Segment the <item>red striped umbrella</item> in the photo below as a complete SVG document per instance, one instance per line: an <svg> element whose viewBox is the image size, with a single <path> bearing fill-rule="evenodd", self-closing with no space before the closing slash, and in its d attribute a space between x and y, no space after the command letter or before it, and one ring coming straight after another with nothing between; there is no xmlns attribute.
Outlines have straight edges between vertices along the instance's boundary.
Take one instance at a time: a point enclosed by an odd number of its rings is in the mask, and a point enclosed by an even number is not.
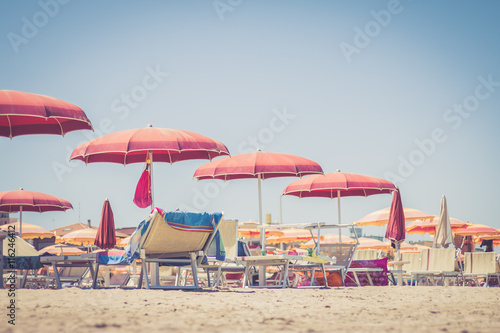
<svg viewBox="0 0 500 333"><path fill-rule="evenodd" d="M316 162L299 156L279 153L265 152L258 150L255 152L236 155L226 158L215 160L200 167L195 171L194 178L199 180L210 179L230 180L234 179L257 178L258 182L259 210L259 223L263 224L262 215L261 181L269 178L282 177L301 177L305 175L318 174L323 174L322 168ZM261 241L263 245L265 240L264 234L261 234Z"/></svg>
<svg viewBox="0 0 500 333"><path fill-rule="evenodd" d="M149 125L145 128L134 129L115 132L90 141L75 148L69 160L80 160L86 163L103 162L118 163L124 165L134 163L148 163L150 170L150 177L152 178L152 162L162 162L173 163L186 160L201 159L212 159L218 156L229 155L227 147L220 142L200 134L184 130L174 129L156 128ZM154 191L150 191L152 198Z"/></svg>
<svg viewBox="0 0 500 333"><path fill-rule="evenodd" d="M17 91L5 90L0 90L0 136L12 138L16 136L32 134L49 134L64 135L69 132L77 130L93 130L92 125L83 110L76 106L67 102L52 97Z"/></svg>
<svg viewBox="0 0 500 333"><path fill-rule="evenodd" d="M43 212L52 211L63 211L73 208L70 202L65 200L48 194L32 191L26 191L21 188L20 190L0 192L0 211L5 212L20 212L20 228L19 232L22 238L22 212L25 211Z"/></svg>
<svg viewBox="0 0 500 333"><path fill-rule="evenodd" d="M300 198L309 197L317 197L338 198L338 223L341 224L340 205L340 197L351 196L369 196L379 194L390 193L396 189L395 185L391 182L384 179L364 175L348 173L338 171L336 172L308 177L295 181L288 185L283 192L283 195L292 195Z"/></svg>

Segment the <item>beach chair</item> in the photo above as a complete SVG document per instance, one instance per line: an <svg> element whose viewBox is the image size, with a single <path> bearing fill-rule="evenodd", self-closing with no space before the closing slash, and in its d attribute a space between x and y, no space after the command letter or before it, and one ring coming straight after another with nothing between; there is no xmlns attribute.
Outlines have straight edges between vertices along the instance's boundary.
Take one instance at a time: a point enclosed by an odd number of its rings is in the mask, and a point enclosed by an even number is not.
<svg viewBox="0 0 500 333"><path fill-rule="evenodd" d="M357 249L353 256L353 260L373 260L378 259L380 254L380 250L374 249Z"/></svg>
<svg viewBox="0 0 500 333"><path fill-rule="evenodd" d="M473 281L477 287L481 284L485 287L489 287L492 281L496 281L495 285L499 285L500 272L500 268L496 259L496 254L493 252L466 252L464 255L464 261L463 284L464 286Z"/></svg>
<svg viewBox="0 0 500 333"><path fill-rule="evenodd" d="M222 243L218 234L219 223L223 214L219 213L211 214L207 213L167 212L155 208L151 215L138 226L125 250L129 261L130 262L138 258L142 259L142 267L138 285L142 286L143 279L145 279L146 288L167 289L200 289L198 281L198 265L202 264L206 256L208 248L214 238L216 243L219 258L223 258L223 252ZM173 266L179 266L190 265L193 276L193 285L168 285L162 286L159 282L159 273L158 264ZM151 270L151 284L148 278Z"/></svg>
<svg viewBox="0 0 500 333"><path fill-rule="evenodd" d="M449 285L450 279L455 279L457 285L462 273L458 265L457 252L454 248L433 248L429 249L423 249L420 254L420 261L421 269L411 270L412 280L413 284L413 279L417 280L422 279L429 282L433 285L436 285L438 281L441 281L442 285Z"/></svg>
<svg viewBox="0 0 500 333"><path fill-rule="evenodd" d="M209 264L200 266L207 271L209 285L210 287L210 272L214 272L214 286L217 287L222 286L226 287L230 284L233 285L242 286L245 272L245 265L240 264L235 260L239 256L250 256L250 251L247 244L238 240L238 221L222 221L219 227L219 230L224 247L225 253L225 257L224 261L220 261L215 258L215 247L213 242L208 250ZM249 274L253 275L253 270L249 269Z"/></svg>

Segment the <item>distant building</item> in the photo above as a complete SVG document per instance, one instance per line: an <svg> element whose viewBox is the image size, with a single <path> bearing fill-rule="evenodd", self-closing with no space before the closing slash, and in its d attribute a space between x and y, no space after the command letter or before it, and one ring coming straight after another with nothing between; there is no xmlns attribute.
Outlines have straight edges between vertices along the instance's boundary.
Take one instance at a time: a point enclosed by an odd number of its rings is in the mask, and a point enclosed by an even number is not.
<svg viewBox="0 0 500 333"><path fill-rule="evenodd" d="M88 229L90 225L83 223L79 222L74 224L73 224L55 229L51 230L51 232L55 232L56 235L61 237L71 232L84 229ZM96 227L90 226L90 228L95 229L99 229Z"/></svg>
<svg viewBox="0 0 500 333"><path fill-rule="evenodd" d="M9 213L0 212L0 225L10 224L11 223L17 222L17 218L11 218L9 217Z"/></svg>

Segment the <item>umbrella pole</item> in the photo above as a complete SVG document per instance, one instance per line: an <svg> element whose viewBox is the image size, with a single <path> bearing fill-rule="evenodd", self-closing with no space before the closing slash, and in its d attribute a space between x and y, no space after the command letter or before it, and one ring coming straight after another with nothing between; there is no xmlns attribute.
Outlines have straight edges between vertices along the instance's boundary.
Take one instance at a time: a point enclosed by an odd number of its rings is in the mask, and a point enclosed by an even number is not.
<svg viewBox="0 0 500 333"><path fill-rule="evenodd" d="M20 222L19 224L20 228L19 233L20 231L20 238L22 238L22 205L20 205Z"/></svg>
<svg viewBox="0 0 500 333"><path fill-rule="evenodd" d="M263 225L262 212L262 206L261 185L261 175L259 172L258 177L258 188L259 210L259 223L262 227ZM261 286L265 286L266 284L265 278L266 266L261 266L261 269L259 269L259 285ZM262 251L265 251L265 231L264 229L260 229L260 240Z"/></svg>
<svg viewBox="0 0 500 333"><path fill-rule="evenodd" d="M337 189L338 207L338 223L340 226L341 222L341 214L340 197L340 189ZM339 228L339 243L342 244L342 235L341 228Z"/></svg>
<svg viewBox="0 0 500 333"><path fill-rule="evenodd" d="M279 205L280 211L280 225L284 224L283 223L282 216L282 200L283 194L281 194L280 197L280 207Z"/></svg>
<svg viewBox="0 0 500 333"><path fill-rule="evenodd" d="M154 194L153 169L153 151L151 150L149 150L150 160L150 174L151 192L151 200L152 198L151 210L155 209L154 208Z"/></svg>

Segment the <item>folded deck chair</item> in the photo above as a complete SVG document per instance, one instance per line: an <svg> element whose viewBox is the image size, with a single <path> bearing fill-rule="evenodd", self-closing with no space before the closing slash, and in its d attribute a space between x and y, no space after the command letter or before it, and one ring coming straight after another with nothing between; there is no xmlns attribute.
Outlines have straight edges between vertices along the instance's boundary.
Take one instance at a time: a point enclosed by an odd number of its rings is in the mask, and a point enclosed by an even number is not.
<svg viewBox="0 0 500 333"><path fill-rule="evenodd" d="M144 277L148 289L152 288L171 289L199 289L197 272L198 266L205 258L209 246L213 239L216 238L217 256L223 260L224 253L218 232L219 223L222 217L223 213L191 213L178 211L172 212L165 212L155 207L152 214L138 226L126 248L126 252L129 262L140 257L142 261L141 275L138 286L142 286L142 281ZM194 286L170 286L150 285L148 275L148 263L176 266L191 265ZM158 283L158 271L152 266L152 281Z"/></svg>
<svg viewBox="0 0 500 333"><path fill-rule="evenodd" d="M466 252L464 255L464 261L463 284L464 285L470 280L474 281L478 287L483 280L483 286L486 287L490 286L491 281L495 280L497 285L499 283L500 273L500 268L496 260L496 254L493 252Z"/></svg>

